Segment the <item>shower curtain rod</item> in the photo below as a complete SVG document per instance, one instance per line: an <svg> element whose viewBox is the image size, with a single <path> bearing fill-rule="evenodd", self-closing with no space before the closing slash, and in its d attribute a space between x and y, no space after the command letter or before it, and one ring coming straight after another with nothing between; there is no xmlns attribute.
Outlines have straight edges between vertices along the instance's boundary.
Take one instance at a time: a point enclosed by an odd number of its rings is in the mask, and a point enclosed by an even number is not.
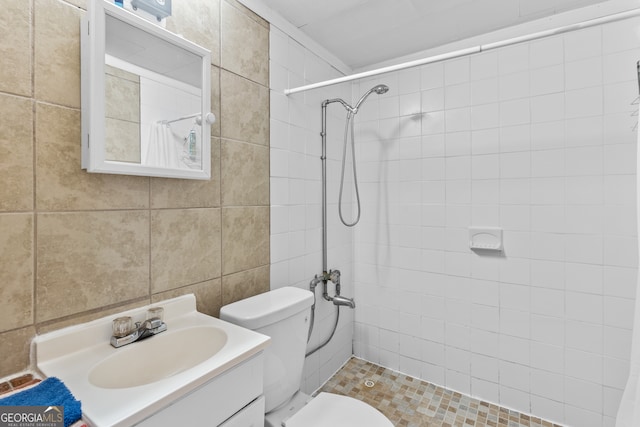
<svg viewBox="0 0 640 427"><path fill-rule="evenodd" d="M196 113L192 114L180 117L175 119L169 120L164 120L160 121L161 123L168 124L192 118L194 118L198 117L202 115L202 113Z"/></svg>
<svg viewBox="0 0 640 427"><path fill-rule="evenodd" d="M465 56L471 54L478 53L550 36L561 34L602 24L616 21L640 15L640 8L634 9L584 21L577 23L532 33L527 35L515 37L496 42L483 44L446 53L376 69L299 87L284 90L284 95L289 95L309 90L328 86L400 70L417 66Z"/></svg>
<svg viewBox="0 0 640 427"><path fill-rule="evenodd" d="M196 113L185 116L170 120L162 120L157 123L168 124L192 118L196 118L196 121L198 125L202 124L203 117L207 124L213 124L215 121L215 115L210 112L203 115L202 113Z"/></svg>

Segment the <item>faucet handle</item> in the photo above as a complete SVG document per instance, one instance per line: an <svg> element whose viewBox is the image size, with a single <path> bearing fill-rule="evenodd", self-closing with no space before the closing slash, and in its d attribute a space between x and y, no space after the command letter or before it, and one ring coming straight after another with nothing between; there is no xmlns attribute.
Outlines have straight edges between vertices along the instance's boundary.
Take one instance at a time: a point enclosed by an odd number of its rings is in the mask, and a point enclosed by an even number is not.
<svg viewBox="0 0 640 427"><path fill-rule="evenodd" d="M113 336L120 338L125 336L129 334L133 328L133 324L131 316L124 316L116 318L112 322L112 328ZM136 322L136 328L139 326Z"/></svg>
<svg viewBox="0 0 640 427"><path fill-rule="evenodd" d="M340 271L336 269L337 270L330 270L329 275L330 279L334 284L339 285L340 283L341 272Z"/></svg>
<svg viewBox="0 0 640 427"><path fill-rule="evenodd" d="M152 307L147 310L146 320L147 318L147 320L155 318L158 318L161 322L163 319L164 310L163 307Z"/></svg>

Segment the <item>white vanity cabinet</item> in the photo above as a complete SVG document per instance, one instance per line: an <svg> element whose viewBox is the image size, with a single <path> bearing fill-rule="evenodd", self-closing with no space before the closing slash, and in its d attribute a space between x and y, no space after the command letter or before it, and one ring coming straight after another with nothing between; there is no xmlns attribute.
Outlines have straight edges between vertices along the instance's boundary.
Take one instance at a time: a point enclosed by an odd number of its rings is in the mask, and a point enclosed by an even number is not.
<svg viewBox="0 0 640 427"><path fill-rule="evenodd" d="M140 427L173 427L182 425L186 426L235 427L262 427L264 423L264 397L262 397L263 387L263 352L260 352L248 360L241 363L215 378L136 425Z"/></svg>
<svg viewBox="0 0 640 427"><path fill-rule="evenodd" d="M270 337L197 312L195 295L189 294L112 315L37 336L33 344L37 368L44 377L59 377L82 404L83 419L90 427L173 427L177 426L238 427L261 426L264 418L264 401L259 399L263 393L264 351L270 343ZM149 309L162 305L168 330L146 340L117 349L109 344L114 319L125 316L143 320ZM104 381L111 376L115 381Z"/></svg>
<svg viewBox="0 0 640 427"><path fill-rule="evenodd" d="M265 400L264 396L262 396L244 408L218 427L264 427Z"/></svg>

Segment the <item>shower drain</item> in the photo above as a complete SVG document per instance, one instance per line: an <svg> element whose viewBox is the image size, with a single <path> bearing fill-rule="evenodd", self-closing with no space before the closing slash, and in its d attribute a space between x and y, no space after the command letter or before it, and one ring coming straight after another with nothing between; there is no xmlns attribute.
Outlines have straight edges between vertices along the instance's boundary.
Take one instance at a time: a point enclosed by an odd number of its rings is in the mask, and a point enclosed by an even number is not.
<svg viewBox="0 0 640 427"><path fill-rule="evenodd" d="M371 388L375 386L375 382L372 380L368 379L364 381L364 385L369 388Z"/></svg>

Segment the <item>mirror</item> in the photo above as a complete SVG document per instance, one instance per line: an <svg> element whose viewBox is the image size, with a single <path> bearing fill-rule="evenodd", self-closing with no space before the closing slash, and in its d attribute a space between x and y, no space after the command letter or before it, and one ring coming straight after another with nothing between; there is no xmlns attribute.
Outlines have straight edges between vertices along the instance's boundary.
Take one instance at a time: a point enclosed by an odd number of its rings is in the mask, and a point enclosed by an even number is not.
<svg viewBox="0 0 640 427"><path fill-rule="evenodd" d="M126 10L103 0L88 1L87 17L83 19L81 31L82 83L82 168L90 172L195 179L211 179L210 155L210 126L216 119L210 111L210 52Z"/></svg>

